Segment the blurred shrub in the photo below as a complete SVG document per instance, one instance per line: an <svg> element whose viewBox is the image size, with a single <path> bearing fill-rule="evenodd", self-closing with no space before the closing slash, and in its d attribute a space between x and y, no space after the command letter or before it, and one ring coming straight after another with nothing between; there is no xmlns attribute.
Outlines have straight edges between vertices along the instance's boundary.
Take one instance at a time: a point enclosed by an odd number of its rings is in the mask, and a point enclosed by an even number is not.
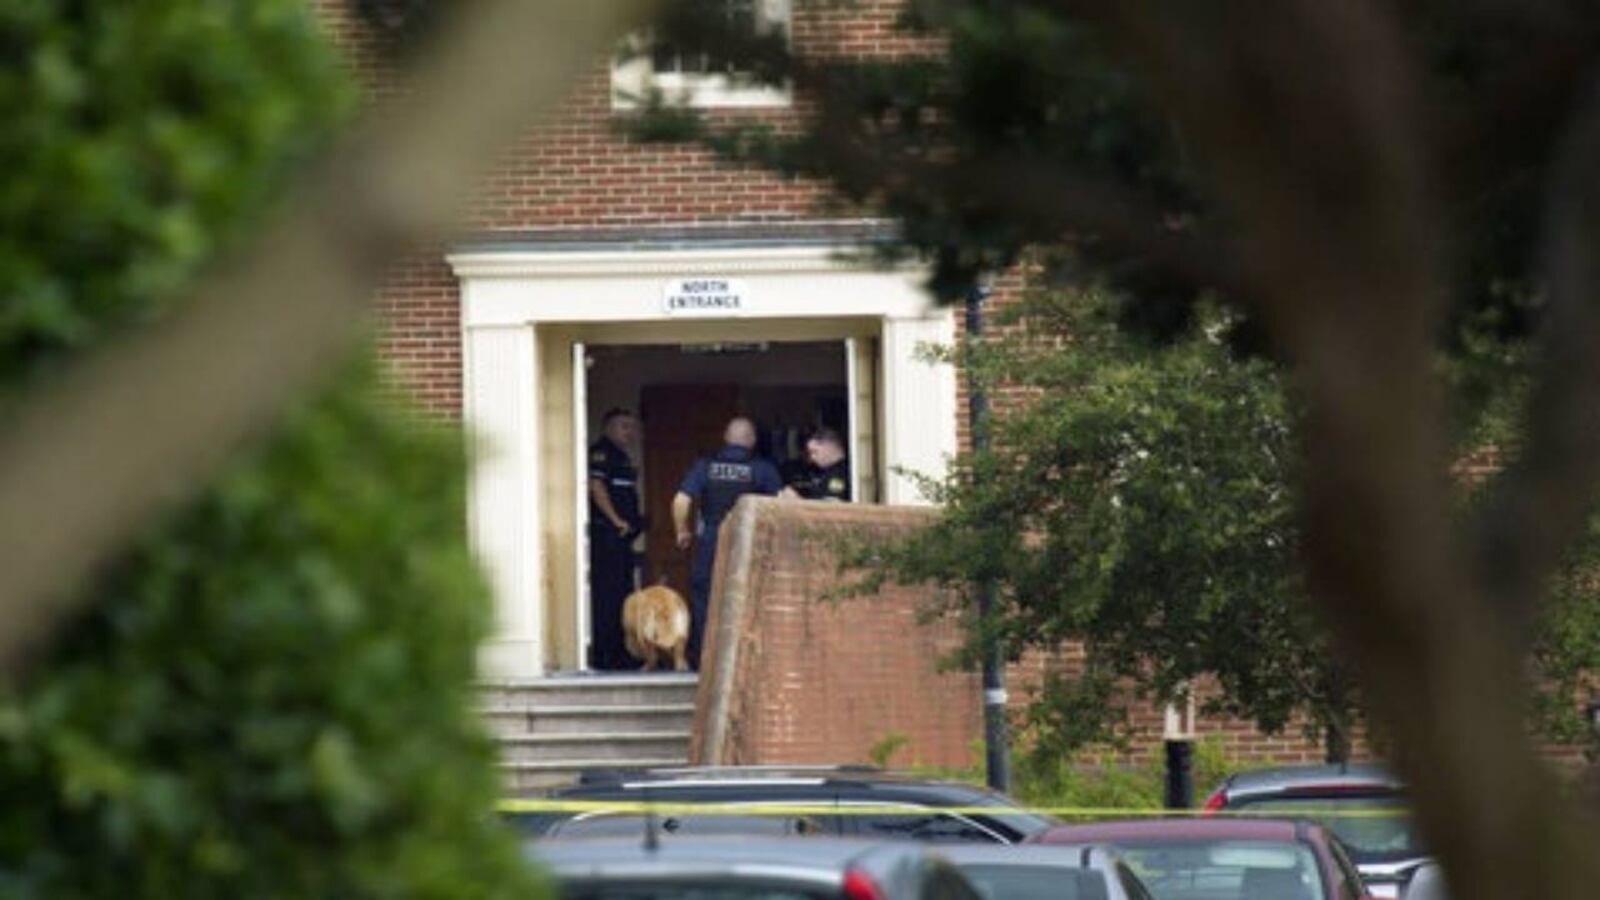
<svg viewBox="0 0 1600 900"><path fill-rule="evenodd" d="M27 683L0 690L0 893L7 898L481 898L538 895L511 839L491 815L497 789L491 746L470 713L475 644L487 626L487 598L465 548L462 441L447 428L423 429L380 404L374 363L367 358L349 365L193 501L170 513L92 580L96 606L49 649ZM7 402L110 334L156 325L176 290L230 243L283 187L294 164L325 140L351 97L301 0L149 0L131 5L25 0L0 6L0 107L8 111L0 151L0 436Z"/></svg>
<svg viewBox="0 0 1600 900"><path fill-rule="evenodd" d="M1014 774L1014 794L1030 806L1155 809L1163 806L1165 768L1162 748L1158 744L1141 760L1131 762L1111 754L1092 756L1085 754L1064 756L1042 748L1018 754ZM1215 740L1201 740L1194 744L1193 758L1194 804L1201 804L1212 789L1229 775L1248 766L1228 756L1221 743Z"/></svg>
<svg viewBox="0 0 1600 900"><path fill-rule="evenodd" d="M328 137L329 126L354 99L303 0L143 0L137 3L92 3L69 0L17 0L0 6L0 109L6 110L0 150L0 384L11 387L119 327L150 321L176 290L282 188L287 170Z"/></svg>
<svg viewBox="0 0 1600 900"><path fill-rule="evenodd" d="M11 897L466 897L528 896L527 878L509 836L490 815L497 785L491 748L470 710L475 645L486 625L487 603L465 546L461 444L452 434L422 431L372 402L374 380L363 363L323 397L290 415L278 437L237 463L205 498L177 514L98 581L99 608L73 630L31 685L0 707L0 896Z"/></svg>
<svg viewBox="0 0 1600 900"><path fill-rule="evenodd" d="M1165 767L1162 747L1158 743L1141 759L1131 759L1110 751L1063 754L1053 744L1025 743L1013 753L1011 796L1026 806L1046 808L1155 809L1163 807ZM1193 756L1194 803L1198 806L1226 777L1251 765L1228 755L1219 739L1206 739L1195 742ZM981 739L972 746L974 763L964 768L912 767L911 771L925 777L961 781L981 786L987 782L983 766L984 748Z"/></svg>

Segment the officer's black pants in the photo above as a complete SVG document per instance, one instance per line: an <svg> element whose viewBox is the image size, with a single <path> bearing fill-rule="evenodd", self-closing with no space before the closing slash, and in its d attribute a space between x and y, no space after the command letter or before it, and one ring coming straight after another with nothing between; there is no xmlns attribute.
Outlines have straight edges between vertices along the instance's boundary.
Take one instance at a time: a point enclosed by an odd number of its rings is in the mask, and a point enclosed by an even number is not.
<svg viewBox="0 0 1600 900"><path fill-rule="evenodd" d="M709 608L709 594L718 536L715 529L707 529L696 540L693 567L691 573L691 624L687 655L690 666L698 672L701 662L701 655Z"/></svg>
<svg viewBox="0 0 1600 900"><path fill-rule="evenodd" d="M590 548L590 620L591 640L589 661L591 668L601 670L636 669L640 664L627 653L624 643L621 618L624 601L633 590L633 556L630 542L619 536L615 528L608 524L589 528Z"/></svg>

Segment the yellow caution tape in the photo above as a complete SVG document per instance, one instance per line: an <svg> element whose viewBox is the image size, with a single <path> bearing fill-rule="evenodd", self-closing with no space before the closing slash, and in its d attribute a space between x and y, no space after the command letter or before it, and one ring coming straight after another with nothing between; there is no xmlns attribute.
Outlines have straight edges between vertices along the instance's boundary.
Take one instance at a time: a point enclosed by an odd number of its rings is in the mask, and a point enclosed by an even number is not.
<svg viewBox="0 0 1600 900"><path fill-rule="evenodd" d="M1197 817L1282 819L1287 818L1392 818L1410 815L1401 809L1361 809L1343 810L1308 807L1283 807L1259 810L1246 809L1207 811L1196 809L1177 810L1154 808L1063 806L1008 807L1004 806L941 806L869 802L811 803L671 802L603 800L504 799L497 806L501 814L532 813L569 814L620 814L762 816L926 815L933 813L972 816L994 816L1033 814L1065 818L1164 818Z"/></svg>

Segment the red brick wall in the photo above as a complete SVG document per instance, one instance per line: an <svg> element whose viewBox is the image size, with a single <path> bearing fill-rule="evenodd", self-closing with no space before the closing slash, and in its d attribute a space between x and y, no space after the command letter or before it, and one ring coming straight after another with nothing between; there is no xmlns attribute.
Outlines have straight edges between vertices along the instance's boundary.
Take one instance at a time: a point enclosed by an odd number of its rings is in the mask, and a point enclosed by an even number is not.
<svg viewBox="0 0 1600 900"><path fill-rule="evenodd" d="M981 735L980 686L974 673L948 670L940 664L961 642L955 621L926 615L942 598L930 587L889 586L875 596L832 600L842 582L837 572L839 540L890 539L929 521L931 509L811 503L750 499L723 526L691 759L702 763L867 763L874 743L896 733L910 741L894 758L897 765L964 767L974 763L974 743ZM1319 744L1305 742L1298 731L1267 737L1240 720L1200 718L1199 735L1219 739L1230 757L1248 761L1313 762L1323 758ZM1014 714L1026 706L1045 671L1072 672L1082 658L1069 647L1056 655L1033 654L1007 671ZM1140 733L1125 758L1143 760L1162 735L1162 709L1137 705L1132 718ZM742 536L749 541L747 555L737 549Z"/></svg>
<svg viewBox="0 0 1600 900"><path fill-rule="evenodd" d="M959 644L959 635L948 621L917 623L928 592L894 586L871 598L824 599L838 584L833 539L841 535L896 534L927 520L928 511L908 508L812 503L747 498L723 527L690 760L708 763L865 763L874 743L894 733L911 739L896 761L950 767L968 765L980 712L978 681L969 673L940 671L939 660ZM735 548L743 535L752 543L743 564Z"/></svg>
<svg viewBox="0 0 1600 900"><path fill-rule="evenodd" d="M753 223L796 222L837 217L841 209L818 184L725 165L697 146L641 145L620 135L610 103L609 59L598 59L575 83L570 96L554 115L529 127L477 190L468 225L477 233ZM379 303L384 353L400 387L433 413L460 415L460 356L448 357L441 338L458 333L458 291L439 250L429 250L398 268ZM926 51L928 46L893 29L904 0L863 0L848 4L798 2L791 37L801 52L851 56L896 56ZM395 94L399 80L380 43L353 13L353 0L313 0L316 11L368 99ZM793 125L806 107L802 101L793 109L721 111L711 117L724 125L757 120L782 127Z"/></svg>
<svg viewBox="0 0 1600 900"><path fill-rule="evenodd" d="M380 326L377 346L397 389L427 413L442 418L457 418L461 415L463 367L458 284L440 252L416 253L390 271L374 308Z"/></svg>

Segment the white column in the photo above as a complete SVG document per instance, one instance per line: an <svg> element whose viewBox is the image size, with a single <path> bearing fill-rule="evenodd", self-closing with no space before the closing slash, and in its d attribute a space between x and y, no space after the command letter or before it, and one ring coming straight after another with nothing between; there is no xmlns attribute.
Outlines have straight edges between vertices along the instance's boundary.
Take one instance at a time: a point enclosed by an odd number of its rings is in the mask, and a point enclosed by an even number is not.
<svg viewBox="0 0 1600 900"><path fill-rule="evenodd" d="M918 351L919 345L951 345L955 335L953 313L944 309L919 318L885 318L883 325L883 376L881 383L884 428L882 434L887 474L883 495L885 504L927 505L913 478L895 471L898 467L939 479L946 471L948 461L957 451L956 375L952 365L927 361Z"/></svg>
<svg viewBox="0 0 1600 900"><path fill-rule="evenodd" d="M540 491L537 345L532 325L468 327L465 333L464 413L468 429L475 439L475 459L469 496L469 522L474 549L488 576L496 609L496 632L480 651L480 670L485 677L528 677L543 674L544 625L541 580L543 565L538 500Z"/></svg>

